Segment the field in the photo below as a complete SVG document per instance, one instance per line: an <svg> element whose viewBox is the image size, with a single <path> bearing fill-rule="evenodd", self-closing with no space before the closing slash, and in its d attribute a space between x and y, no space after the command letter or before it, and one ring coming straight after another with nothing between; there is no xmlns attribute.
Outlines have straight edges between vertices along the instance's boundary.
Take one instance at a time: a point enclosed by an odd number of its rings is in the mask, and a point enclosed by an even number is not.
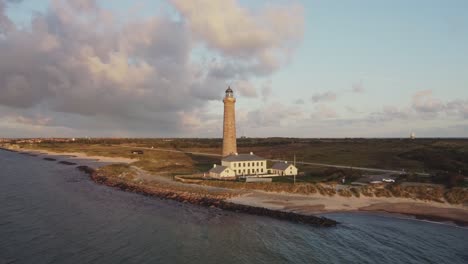
<svg viewBox="0 0 468 264"><path fill-rule="evenodd" d="M297 161L313 162L330 164L398 170L404 170L409 173L404 180L441 183L448 185L467 185L463 181L463 175L468 175L468 140L464 139L311 139L286 138L247 138L238 140L238 149L239 153L253 152L258 155L270 159L278 159L293 160L295 155ZM188 152L200 152L217 154L221 153L221 139L79 139L73 142L64 143L44 142L36 144L25 144L25 148L45 149L60 152L84 152L91 155L138 158L136 165L151 172L168 175L202 173L207 171L215 163L219 163L221 158L214 156L203 156L186 153L168 152L158 150L158 148L176 150ZM337 169L307 165L298 165L299 170L305 173L301 180L310 182L331 181L336 180L345 175L356 178L364 173L360 171ZM420 178L412 174L412 172L429 172L433 177ZM144 155L131 154L131 150L144 149ZM156 149L145 149L154 147Z"/></svg>

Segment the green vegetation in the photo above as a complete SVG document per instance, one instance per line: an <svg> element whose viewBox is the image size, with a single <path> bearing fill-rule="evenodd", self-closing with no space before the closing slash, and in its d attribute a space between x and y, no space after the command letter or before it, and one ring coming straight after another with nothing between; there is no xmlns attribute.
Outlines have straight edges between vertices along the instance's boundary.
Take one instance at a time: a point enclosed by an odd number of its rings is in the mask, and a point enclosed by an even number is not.
<svg viewBox="0 0 468 264"><path fill-rule="evenodd" d="M206 156L200 156L177 152L170 152L147 149L143 149L143 154L132 154L131 151L138 148L137 146L120 144L114 145L108 144L107 141L101 142L92 140L88 142L75 142L61 143L47 142L25 146L24 147L41 150L47 150L61 153L68 152L80 152L90 156L122 157L136 159L131 165L139 167L152 173L156 173L160 175L172 176L176 175L200 173L205 172L211 168L214 163L220 163L219 158ZM117 141L113 143L119 143Z"/></svg>
<svg viewBox="0 0 468 264"><path fill-rule="evenodd" d="M98 172L109 177L116 177L121 178L127 180L132 180L134 179L136 174L128 164L112 164L110 165L104 166L98 169Z"/></svg>
<svg viewBox="0 0 468 264"><path fill-rule="evenodd" d="M320 183L316 184L306 183L295 183L297 184L279 182L267 183L250 183L230 181L220 181L213 180L209 181L203 181L197 182L197 184L209 186L233 189L254 190L260 190L268 192L283 192L301 194L317 194L332 196L337 194L346 197L359 197L362 195L366 197L394 197L407 198L430 201L442 202L446 201L455 204L468 204L468 190L465 188L446 188L440 185L429 185L413 184L409 185L401 184L377 185L371 185L359 187L340 188L337 192L334 184L326 184Z"/></svg>
<svg viewBox="0 0 468 264"><path fill-rule="evenodd" d="M243 153L253 152L258 155L271 159L283 159L292 160L295 155L298 162L305 161L330 164L398 170L405 170L409 174L401 177L399 181L434 183L442 184L448 187L467 187L467 182L463 180L468 173L468 140L464 139L311 139L286 138L247 138L238 140L238 152ZM219 158L181 153L166 152L155 149L158 148L219 154L221 150L221 139L140 139L78 139L74 142L62 143L47 141L37 144L28 144L24 147L50 150L60 152L84 152L89 155L98 155L114 157L139 158L135 165L152 172L166 175L187 174L205 172L210 169L213 163L219 163ZM297 177L297 182L339 182L341 178L346 177L348 184L362 176L363 172L358 170L344 170L298 164L299 170L305 174L301 177ZM150 148L154 146L154 150L144 149L144 155L132 155L129 150L143 148ZM433 177L423 177L412 172L429 172ZM284 178L277 181L289 182L293 179Z"/></svg>

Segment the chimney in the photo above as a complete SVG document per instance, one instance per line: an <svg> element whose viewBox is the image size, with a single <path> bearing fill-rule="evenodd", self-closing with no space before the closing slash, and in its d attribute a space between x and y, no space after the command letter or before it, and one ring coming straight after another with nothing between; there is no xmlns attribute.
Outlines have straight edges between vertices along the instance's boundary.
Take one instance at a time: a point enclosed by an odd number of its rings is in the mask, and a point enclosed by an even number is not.
<svg viewBox="0 0 468 264"><path fill-rule="evenodd" d="M287 164L289 162L287 161L283 161Z"/></svg>
<svg viewBox="0 0 468 264"><path fill-rule="evenodd" d="M253 152L250 152L250 155L253 155Z"/></svg>
<svg viewBox="0 0 468 264"><path fill-rule="evenodd" d="M214 163L213 168L216 168L216 164L215 165Z"/></svg>
<svg viewBox="0 0 468 264"><path fill-rule="evenodd" d="M238 154L236 151L235 155L237 156Z"/></svg>

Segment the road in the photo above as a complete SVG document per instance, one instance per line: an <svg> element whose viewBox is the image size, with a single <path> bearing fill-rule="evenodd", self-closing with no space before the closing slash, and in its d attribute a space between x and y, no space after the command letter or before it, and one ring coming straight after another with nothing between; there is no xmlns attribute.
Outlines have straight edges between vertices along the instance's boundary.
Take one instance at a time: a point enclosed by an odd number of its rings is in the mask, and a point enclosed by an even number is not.
<svg viewBox="0 0 468 264"><path fill-rule="evenodd" d="M349 169L373 172L389 173L396 174L403 174L406 172L403 170L393 170L376 168L360 167L351 166L343 165L327 164L323 163L307 162L303 161L299 162L296 161L296 164L308 165L325 167L336 168ZM181 153L196 155L207 156L218 157L222 156L219 154L208 153L196 152L177 150L171 149L153 148L143 147L135 147L118 145L121 147L131 148L138 149L144 149L157 151L161 151ZM421 176L428 176L431 174L420 172L414 173ZM270 159L266 159L275 162L283 162L286 160ZM288 163L292 163L294 161L287 161Z"/></svg>

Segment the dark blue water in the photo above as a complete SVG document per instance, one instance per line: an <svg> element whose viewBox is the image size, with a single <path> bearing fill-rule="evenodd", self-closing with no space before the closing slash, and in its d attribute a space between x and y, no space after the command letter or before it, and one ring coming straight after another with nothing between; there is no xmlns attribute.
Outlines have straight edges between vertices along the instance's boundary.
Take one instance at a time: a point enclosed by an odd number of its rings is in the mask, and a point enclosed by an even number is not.
<svg viewBox="0 0 468 264"><path fill-rule="evenodd" d="M210 209L128 193L92 183L86 175L67 165L0 150L0 263L311 263L468 263L468 229L449 225L384 216L363 214L330 214L329 216L343 223L338 227L329 229L312 227L273 219Z"/></svg>

